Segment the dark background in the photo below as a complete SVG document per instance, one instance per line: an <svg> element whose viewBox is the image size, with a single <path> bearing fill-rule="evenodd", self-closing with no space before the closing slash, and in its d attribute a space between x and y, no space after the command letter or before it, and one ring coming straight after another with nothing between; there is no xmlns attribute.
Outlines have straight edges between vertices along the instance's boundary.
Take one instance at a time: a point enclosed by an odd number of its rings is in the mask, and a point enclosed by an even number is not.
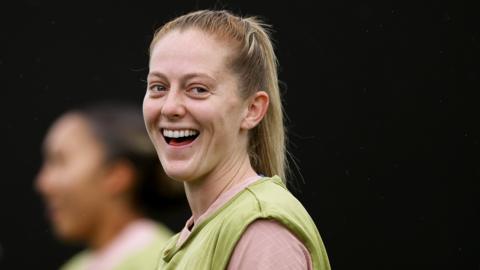
<svg viewBox="0 0 480 270"><path fill-rule="evenodd" d="M55 240L43 212L42 202L31 186L41 161L40 144L50 123L63 111L77 105L103 99L129 100L141 104L144 95L148 45L156 28L171 18L198 8L227 8L243 15L260 15L276 29L273 35L277 49L291 141L291 151L296 158L303 178L298 177L292 189L309 211L317 224L328 251L333 269L479 269L478 196L480 171L479 144L480 136L478 99L480 34L478 8L463 1L417 1L413 4L394 4L386 2L344 1L160 1L148 4L137 1L111 1L88 4L81 2L56 3L33 0L4 2L0 6L0 78L2 134L2 161L0 185L0 269L54 269L80 248L65 246ZM182 213L165 222L178 230L185 220Z"/></svg>

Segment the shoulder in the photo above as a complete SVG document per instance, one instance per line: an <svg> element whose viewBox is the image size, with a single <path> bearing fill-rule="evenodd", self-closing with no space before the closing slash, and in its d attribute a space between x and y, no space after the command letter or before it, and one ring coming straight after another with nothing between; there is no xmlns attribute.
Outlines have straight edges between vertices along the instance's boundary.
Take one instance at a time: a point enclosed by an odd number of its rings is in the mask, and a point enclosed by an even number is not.
<svg viewBox="0 0 480 270"><path fill-rule="evenodd" d="M285 205L304 208L303 207L299 200L287 189L285 185L282 181L277 175L272 177L264 178L246 188L246 192L250 193L257 201L260 208L268 207L283 206Z"/></svg>
<svg viewBox="0 0 480 270"><path fill-rule="evenodd" d="M232 222L238 222L238 220L246 220L250 219L246 215L251 216L250 222L256 219L261 218L282 220L288 222L287 220L310 219L310 217L303 205L293 194L291 194L278 176L274 176L269 178L264 178L249 186L234 199L230 205L232 218Z"/></svg>
<svg viewBox="0 0 480 270"><path fill-rule="evenodd" d="M64 264L60 267L60 270L81 270L85 269L90 257L90 252L86 251L82 251L71 258Z"/></svg>
<svg viewBox="0 0 480 270"><path fill-rule="evenodd" d="M141 270L154 269L160 256L162 250L169 242L172 238L173 234L169 228L164 225L160 223L155 223L155 233L153 237L150 242L142 247L140 247L134 251L129 253L114 269L123 270L129 269L136 270Z"/></svg>
<svg viewBox="0 0 480 270"><path fill-rule="evenodd" d="M248 187L237 199L240 201L223 221L224 222L219 239L227 239L235 245L243 238L243 233L249 233L255 237L249 238L256 241L274 241L293 237L298 241L286 241L286 250L290 250L289 245L293 243L299 243L308 250L314 265L328 265L328 261L323 243L315 223L303 205L287 190L285 186L278 177L266 178ZM271 220L278 224L267 235L262 236L261 230L254 229L258 226L263 228L262 220ZM271 248L276 248L281 245L278 243ZM262 223L260 225L256 224L258 222ZM278 236L288 236L287 238Z"/></svg>
<svg viewBox="0 0 480 270"><path fill-rule="evenodd" d="M259 219L250 224L239 240L232 254L229 264L229 269L311 269L311 260L309 252L302 242L296 238L296 236L285 227L273 220Z"/></svg>
<svg viewBox="0 0 480 270"><path fill-rule="evenodd" d="M170 228L169 228L165 225L159 222L156 222L155 224L155 228L156 242L166 243L169 239L171 239L174 234Z"/></svg>

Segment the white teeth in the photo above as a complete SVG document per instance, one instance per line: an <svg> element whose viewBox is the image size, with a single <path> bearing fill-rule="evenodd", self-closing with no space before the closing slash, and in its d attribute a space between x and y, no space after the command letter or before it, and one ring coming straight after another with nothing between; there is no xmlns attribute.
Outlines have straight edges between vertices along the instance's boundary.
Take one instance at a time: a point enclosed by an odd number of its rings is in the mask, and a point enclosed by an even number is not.
<svg viewBox="0 0 480 270"><path fill-rule="evenodd" d="M198 134L198 131L194 130L187 129L185 130L173 130L163 129L163 134L165 137L172 138L177 138L191 136Z"/></svg>

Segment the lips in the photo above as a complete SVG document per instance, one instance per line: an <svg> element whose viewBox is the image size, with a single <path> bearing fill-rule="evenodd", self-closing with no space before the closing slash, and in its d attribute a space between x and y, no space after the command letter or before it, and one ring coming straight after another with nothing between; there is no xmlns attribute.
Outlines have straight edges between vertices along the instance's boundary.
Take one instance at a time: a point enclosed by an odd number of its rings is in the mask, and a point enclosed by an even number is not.
<svg viewBox="0 0 480 270"><path fill-rule="evenodd" d="M191 143L198 137L199 133L199 131L194 129L169 129L165 128L161 130L166 143L172 146L182 146L187 145Z"/></svg>

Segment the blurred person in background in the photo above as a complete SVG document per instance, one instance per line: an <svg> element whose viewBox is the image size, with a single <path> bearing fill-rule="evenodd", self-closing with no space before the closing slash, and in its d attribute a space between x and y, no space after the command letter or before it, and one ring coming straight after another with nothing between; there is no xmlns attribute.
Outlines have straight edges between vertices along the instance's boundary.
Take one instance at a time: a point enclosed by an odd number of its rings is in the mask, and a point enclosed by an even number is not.
<svg viewBox="0 0 480 270"><path fill-rule="evenodd" d="M160 254L161 248L172 235L170 228L150 217L162 207L160 198L180 196L184 194L182 185L175 181L168 181L158 161L156 153L148 137L140 108L126 103L101 103L65 113L58 118L49 129L43 144L44 161L34 185L45 201L49 218L52 224L56 236L66 242L86 245L86 250L75 256L62 266L62 270L154 269Z"/></svg>

